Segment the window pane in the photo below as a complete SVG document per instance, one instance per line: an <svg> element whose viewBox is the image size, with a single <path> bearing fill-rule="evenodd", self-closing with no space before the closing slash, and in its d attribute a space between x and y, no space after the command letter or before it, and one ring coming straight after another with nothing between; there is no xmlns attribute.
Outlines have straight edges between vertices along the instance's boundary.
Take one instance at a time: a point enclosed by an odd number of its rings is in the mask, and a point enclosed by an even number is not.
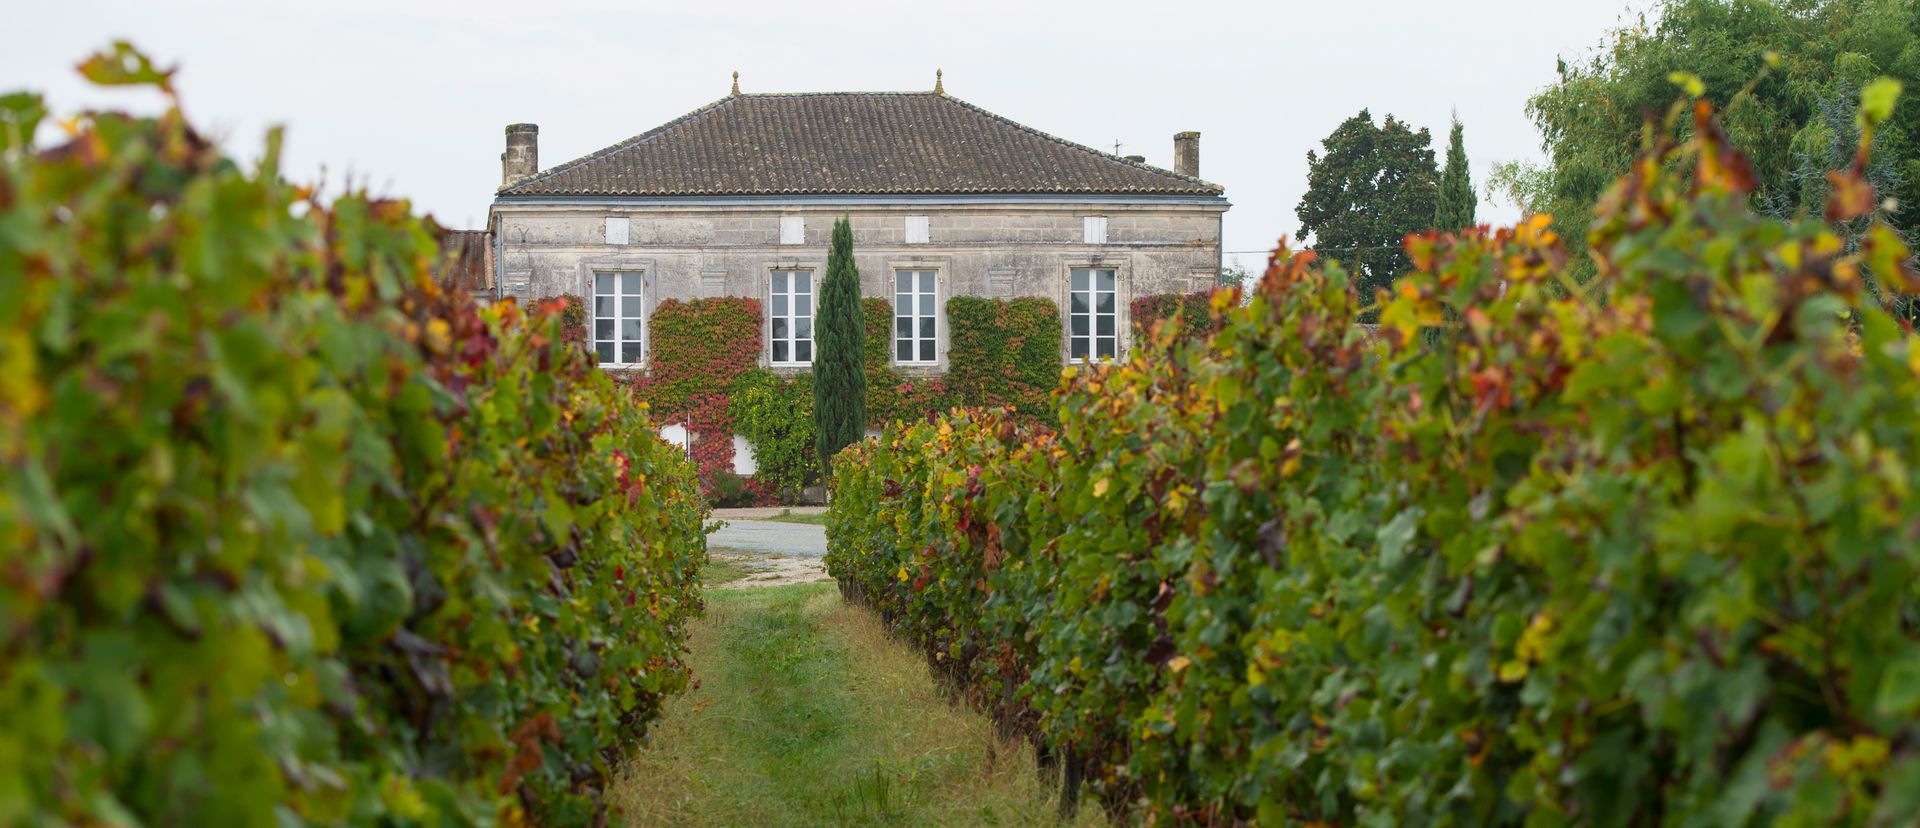
<svg viewBox="0 0 1920 828"><path fill-rule="evenodd" d="M775 271L772 275L772 293L776 295L783 294L788 292L788 273L783 271Z"/></svg>
<svg viewBox="0 0 1920 828"><path fill-rule="evenodd" d="M771 304L771 314L775 317L780 317L788 315L788 297L784 294L777 294L772 297Z"/></svg>
<svg viewBox="0 0 1920 828"><path fill-rule="evenodd" d="M635 295L629 295L622 299L623 311L623 315L626 317L637 319L643 316L643 297Z"/></svg>
<svg viewBox="0 0 1920 828"><path fill-rule="evenodd" d="M913 328L912 319L907 317L900 317L896 319L896 336L906 338L912 337Z"/></svg>
<svg viewBox="0 0 1920 828"><path fill-rule="evenodd" d="M811 288L811 276L810 272L796 272L794 275L795 293L809 293Z"/></svg>
<svg viewBox="0 0 1920 828"><path fill-rule="evenodd" d="M1089 324L1088 317L1084 315L1075 315L1071 317L1071 334L1075 336L1086 336L1089 332Z"/></svg>
<svg viewBox="0 0 1920 828"><path fill-rule="evenodd" d="M1109 337L1114 335L1114 317L1110 315L1102 315L1097 317L1097 334L1104 337Z"/></svg>
<svg viewBox="0 0 1920 828"><path fill-rule="evenodd" d="M920 361L931 362L935 360L935 346L933 340L925 340L920 343Z"/></svg>
<svg viewBox="0 0 1920 828"><path fill-rule="evenodd" d="M903 339L896 341L896 359L899 361L910 361L912 358L913 345L911 340Z"/></svg>
<svg viewBox="0 0 1920 828"><path fill-rule="evenodd" d="M896 292L907 292L912 290L913 278L913 273L909 271L898 271L896 274Z"/></svg>
<svg viewBox="0 0 1920 828"><path fill-rule="evenodd" d="M920 291L925 294L933 294L935 290L935 273L931 271L920 272Z"/></svg>
<svg viewBox="0 0 1920 828"><path fill-rule="evenodd" d="M1096 277L1095 285L1097 290L1110 291L1114 290L1115 282L1115 271L1110 269L1104 269L1095 271Z"/></svg>
<svg viewBox="0 0 1920 828"><path fill-rule="evenodd" d="M1070 308L1070 313L1079 314L1087 313L1089 309L1089 298L1087 293L1083 292L1074 292L1071 297Z"/></svg>
<svg viewBox="0 0 1920 828"><path fill-rule="evenodd" d="M597 316L613 316L616 312L616 299L612 297L597 297L594 298L594 314Z"/></svg>
<svg viewBox="0 0 1920 828"><path fill-rule="evenodd" d="M622 293L631 296L636 296L642 293L643 280L640 274L633 274L624 274L621 280L622 284Z"/></svg>
<svg viewBox="0 0 1920 828"><path fill-rule="evenodd" d="M641 344L637 341L629 341L622 344L622 362L630 364L639 362L641 357Z"/></svg>
<svg viewBox="0 0 1920 828"><path fill-rule="evenodd" d="M812 344L808 341L795 342L796 361L801 362L810 362L812 355Z"/></svg>
<svg viewBox="0 0 1920 828"><path fill-rule="evenodd" d="M1074 337L1071 341L1071 354L1073 359L1083 359L1087 357L1088 353L1088 340L1084 337Z"/></svg>
<svg viewBox="0 0 1920 828"><path fill-rule="evenodd" d="M636 343L640 341L642 334L642 322L637 319L628 319L622 321L621 328L621 337L623 340Z"/></svg>
<svg viewBox="0 0 1920 828"><path fill-rule="evenodd" d="M1115 295L1112 293L1096 293L1096 309L1099 313L1106 314L1110 314L1114 312L1115 306Z"/></svg>
<svg viewBox="0 0 1920 828"><path fill-rule="evenodd" d="M600 363L610 363L614 361L614 347L613 343L607 342L601 342L596 345L596 350Z"/></svg>
<svg viewBox="0 0 1920 828"><path fill-rule="evenodd" d="M1115 340L1110 337L1099 337L1095 339L1098 351L1097 356L1104 358L1111 358L1115 356Z"/></svg>
<svg viewBox="0 0 1920 828"><path fill-rule="evenodd" d="M1071 271L1072 277L1072 290L1077 291L1086 291L1089 287L1089 271L1085 269L1074 269Z"/></svg>
<svg viewBox="0 0 1920 828"><path fill-rule="evenodd" d="M935 319L929 316L920 318L919 333L920 337L930 340L935 336Z"/></svg>
<svg viewBox="0 0 1920 828"><path fill-rule="evenodd" d="M810 317L812 313L811 295L807 294L800 294L795 296L794 301L794 316L798 318L801 317Z"/></svg>
<svg viewBox="0 0 1920 828"><path fill-rule="evenodd" d="M772 350L772 362L789 362L788 353L789 344L785 341L777 340L773 343Z"/></svg>
<svg viewBox="0 0 1920 828"><path fill-rule="evenodd" d="M811 318L800 318L795 320L795 339L811 339L812 335L812 322Z"/></svg>
<svg viewBox="0 0 1920 828"><path fill-rule="evenodd" d="M907 316L911 316L913 312L913 300L914 294L907 292L896 293L894 307L897 315Z"/></svg>
<svg viewBox="0 0 1920 828"><path fill-rule="evenodd" d="M614 276L611 274L596 274L595 279L595 294L614 294Z"/></svg>
<svg viewBox="0 0 1920 828"><path fill-rule="evenodd" d="M595 338L602 340L610 340L614 338L615 322L610 319L598 319L595 323Z"/></svg>
<svg viewBox="0 0 1920 828"><path fill-rule="evenodd" d="M772 338L777 341L789 339L788 328L788 319L777 317L771 320L772 330Z"/></svg>

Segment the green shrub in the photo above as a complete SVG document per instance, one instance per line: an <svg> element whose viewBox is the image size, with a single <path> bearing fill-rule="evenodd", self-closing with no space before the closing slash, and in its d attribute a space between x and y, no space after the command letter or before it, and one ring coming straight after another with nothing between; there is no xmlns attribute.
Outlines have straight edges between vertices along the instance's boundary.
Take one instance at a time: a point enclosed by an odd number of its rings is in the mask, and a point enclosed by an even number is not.
<svg viewBox="0 0 1920 828"><path fill-rule="evenodd" d="M1061 760L1109 806L1154 823L1437 825L1905 825L1920 818L1920 511L1920 345L1864 289L1866 274L1909 291L1920 287L1907 248L1882 224L1853 255L1828 223L1757 216L1745 200L1752 179L1703 103L1684 146L1655 146L1601 204L1591 241L1601 279L1580 290L1547 216L1507 231L1409 237L1413 266L1368 333L1346 273L1280 250L1247 306L1216 300L1214 338L1071 374L1059 397L1057 433L970 412L890 430L838 458L827 564L848 595L871 603L950 671L969 696ZM1858 221L1879 206L1857 167L1835 173L1830 222ZM1892 108L1884 86L1866 95L1869 126ZM1422 344L1421 330L1459 318L1439 348Z"/></svg>
<svg viewBox="0 0 1920 828"><path fill-rule="evenodd" d="M800 489L818 479L820 474L816 456L812 408L814 400L811 373L804 373L784 378L763 369L742 374L729 393L729 407L734 427L753 447L757 478L791 502Z"/></svg>
<svg viewBox="0 0 1920 828"><path fill-rule="evenodd" d="M348 195L327 206L278 178L279 133L251 171L225 158L171 107L156 119L95 112L75 120L70 142L46 150L13 142L32 135L40 101L17 94L1 99L0 153L0 543L0 721L0 824L301 825L594 824L610 766L688 679L681 657L705 547L690 466L652 434L644 412L562 337L558 306L475 308L466 296L440 293L426 276L437 245L405 204ZM168 78L123 44L82 66L95 81L156 84L172 97Z"/></svg>

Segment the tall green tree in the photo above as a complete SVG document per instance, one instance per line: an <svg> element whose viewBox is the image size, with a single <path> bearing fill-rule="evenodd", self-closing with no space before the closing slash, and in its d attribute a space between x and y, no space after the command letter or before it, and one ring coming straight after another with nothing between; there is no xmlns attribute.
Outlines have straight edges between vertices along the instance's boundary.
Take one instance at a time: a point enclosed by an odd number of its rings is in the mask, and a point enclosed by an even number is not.
<svg viewBox="0 0 1920 828"><path fill-rule="evenodd" d="M1401 244L1406 234L1431 227L1435 214L1438 186L1431 136L1425 128L1417 131L1390 115L1377 127L1369 111L1363 110L1337 127L1322 143L1325 152L1308 151L1308 189L1296 210L1302 239L1312 238L1311 246L1325 257L1341 261L1355 277L1355 284L1369 303L1376 288L1385 288L1411 265Z"/></svg>
<svg viewBox="0 0 1920 828"><path fill-rule="evenodd" d="M1594 203L1640 152L1647 113L1662 113L1682 94L1671 79L1676 71L1699 77L1707 99L1722 111L1722 121L1733 143L1749 155L1756 178L1753 206L1775 215L1821 214L1829 187L1824 172L1848 161L1858 135L1852 121L1864 87L1879 76L1894 76L1910 90L1920 89L1920 6L1913 0L1665 0L1634 24L1610 32L1591 56L1560 62L1558 80L1529 101L1527 111L1538 128L1549 160L1545 167L1507 166L1496 172L1493 189L1503 191L1527 212L1552 214L1577 263L1590 272L1591 262L1581 254ZM1892 118L1877 130L1868 177L1881 194L1907 207L1880 216L1910 240L1920 237L1920 174L1920 146L1912 125L1920 122L1920 94L1901 98ZM1688 119L1679 118L1672 137L1685 141Z"/></svg>
<svg viewBox="0 0 1920 828"><path fill-rule="evenodd" d="M834 226L826 273L821 285L815 323L814 388L814 418L817 448L823 469L829 468L830 459L844 447L863 438L865 426L864 319L860 302L860 279L853 257L853 242L850 221L844 216Z"/></svg>
<svg viewBox="0 0 1920 828"><path fill-rule="evenodd" d="M1477 198L1472 183L1468 159L1464 149L1463 126L1456 116L1452 122L1445 165L1439 176L1438 195L1434 224L1435 229L1450 231L1473 226L1476 222Z"/></svg>

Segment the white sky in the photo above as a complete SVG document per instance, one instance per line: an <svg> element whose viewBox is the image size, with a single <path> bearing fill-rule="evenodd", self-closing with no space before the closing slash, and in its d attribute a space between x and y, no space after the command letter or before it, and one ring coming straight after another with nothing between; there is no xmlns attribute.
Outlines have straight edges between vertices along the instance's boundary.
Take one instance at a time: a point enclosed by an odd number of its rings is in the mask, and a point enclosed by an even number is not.
<svg viewBox="0 0 1920 828"><path fill-rule="evenodd" d="M499 179L504 124L539 123L543 168L597 150L722 97L737 69L745 92L931 89L935 68L945 68L947 93L1044 131L1170 167L1174 132L1201 130L1201 175L1227 187L1226 250L1258 251L1299 228L1293 210L1305 186L1306 153L1340 122L1364 107L1430 128L1442 155L1451 110L1463 120L1477 189L1497 161L1539 158L1538 136L1524 115L1525 100L1554 79L1556 56L1587 56L1606 32L1647 6L1648 0L1557 0L1257 2L1058 3L1051 0L863 0L836 2L593 0L340 0L294 3L234 0L13 0L5 14L14 33L0 54L0 91L27 88L46 93L56 113L105 104L151 110L154 97L88 90L71 67L114 38L129 38L162 63L181 65L177 79L188 114L242 157L256 157L269 124L288 126L284 169L296 180L363 183L381 195L404 196L451 227L479 228ZM1511 205L1490 203L1482 192L1481 222L1510 223L1517 215ZM1229 254L1257 273L1265 256Z"/></svg>

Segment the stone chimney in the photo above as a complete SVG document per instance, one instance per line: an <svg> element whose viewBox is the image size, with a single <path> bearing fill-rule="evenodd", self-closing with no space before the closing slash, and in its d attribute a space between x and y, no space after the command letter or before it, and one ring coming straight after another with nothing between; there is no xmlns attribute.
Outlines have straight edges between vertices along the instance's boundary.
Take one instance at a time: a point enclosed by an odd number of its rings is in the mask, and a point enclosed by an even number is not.
<svg viewBox="0 0 1920 828"><path fill-rule="evenodd" d="M502 189L513 186L531 177L539 171L537 154L538 128L536 124L522 123L506 126L506 147L501 156L502 164Z"/></svg>
<svg viewBox="0 0 1920 828"><path fill-rule="evenodd" d="M1194 178L1199 178L1199 145L1200 133L1195 131L1178 132L1174 137L1175 150L1173 171L1178 174Z"/></svg>

